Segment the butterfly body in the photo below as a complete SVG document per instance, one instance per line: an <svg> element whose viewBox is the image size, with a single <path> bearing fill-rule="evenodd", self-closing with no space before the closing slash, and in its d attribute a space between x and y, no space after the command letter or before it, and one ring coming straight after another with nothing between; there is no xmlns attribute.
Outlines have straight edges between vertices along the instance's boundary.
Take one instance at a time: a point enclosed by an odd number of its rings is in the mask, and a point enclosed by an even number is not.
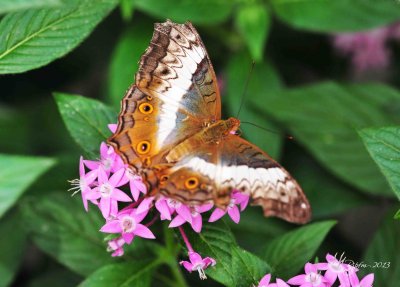
<svg viewBox="0 0 400 287"><path fill-rule="evenodd" d="M253 199L253 203L263 206L265 216L277 216L292 222L303 223L310 219L310 207L307 200L297 182L283 168L260 149L236 135L241 122L233 117L222 121L220 97L214 70L203 44L196 30L190 23L178 24L169 21L156 25L151 44L142 57L135 84L130 88L122 101L117 130L108 141L136 173L140 174L151 195L157 196L163 195L189 205L199 205L211 202L221 208L227 208L230 204L232 191L237 190L249 194Z"/></svg>

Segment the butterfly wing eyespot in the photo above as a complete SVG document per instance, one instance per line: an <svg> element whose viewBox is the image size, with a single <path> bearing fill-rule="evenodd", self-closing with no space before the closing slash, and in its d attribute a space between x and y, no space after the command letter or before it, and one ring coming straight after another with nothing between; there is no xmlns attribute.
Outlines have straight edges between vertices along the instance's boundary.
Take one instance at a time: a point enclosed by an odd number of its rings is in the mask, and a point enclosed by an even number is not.
<svg viewBox="0 0 400 287"><path fill-rule="evenodd" d="M139 154L145 154L149 152L151 147L151 145L149 141L140 141L137 145L136 149Z"/></svg>
<svg viewBox="0 0 400 287"><path fill-rule="evenodd" d="M139 111L144 114L151 114L154 110L153 106L151 104L147 103L141 103L139 107Z"/></svg>
<svg viewBox="0 0 400 287"><path fill-rule="evenodd" d="M196 188L199 184L199 182L198 178L194 177L190 177L185 180L185 186L186 188L191 190L192 189Z"/></svg>

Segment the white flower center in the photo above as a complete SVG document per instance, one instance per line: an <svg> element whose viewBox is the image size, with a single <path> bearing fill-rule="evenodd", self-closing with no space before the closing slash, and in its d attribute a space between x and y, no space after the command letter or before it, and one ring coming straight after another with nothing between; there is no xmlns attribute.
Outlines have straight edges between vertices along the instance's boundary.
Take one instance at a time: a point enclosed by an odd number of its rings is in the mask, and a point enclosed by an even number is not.
<svg viewBox="0 0 400 287"><path fill-rule="evenodd" d="M121 227L124 233L128 233L133 232L136 228L137 225L135 219L133 217L129 216L124 216L120 222Z"/></svg>
<svg viewBox="0 0 400 287"><path fill-rule="evenodd" d="M110 197L113 190L113 188L109 183L105 183L100 186L100 192L102 197L106 198Z"/></svg>
<svg viewBox="0 0 400 287"><path fill-rule="evenodd" d="M313 286L319 286L321 283L321 278L320 274L319 274L312 272L306 275L306 281L310 283L312 283Z"/></svg>
<svg viewBox="0 0 400 287"><path fill-rule="evenodd" d="M228 204L228 209L232 208L235 204L235 199L232 198L230 201L229 206Z"/></svg>
<svg viewBox="0 0 400 287"><path fill-rule="evenodd" d="M207 277L206 276L203 268L204 264L202 263L197 263L199 264L194 265L192 269L193 271L197 270L199 274L200 279L203 280L207 279Z"/></svg>
<svg viewBox="0 0 400 287"><path fill-rule="evenodd" d="M192 212L191 213L192 217L197 217L200 213L194 209L190 211Z"/></svg>
<svg viewBox="0 0 400 287"><path fill-rule="evenodd" d="M81 177L79 180L79 186L81 191L83 191L87 186L86 181L84 177Z"/></svg>
<svg viewBox="0 0 400 287"><path fill-rule="evenodd" d="M337 273L342 273L344 271L343 268L343 267L339 261L334 261L336 262L332 262L328 263L329 266L331 270Z"/></svg>

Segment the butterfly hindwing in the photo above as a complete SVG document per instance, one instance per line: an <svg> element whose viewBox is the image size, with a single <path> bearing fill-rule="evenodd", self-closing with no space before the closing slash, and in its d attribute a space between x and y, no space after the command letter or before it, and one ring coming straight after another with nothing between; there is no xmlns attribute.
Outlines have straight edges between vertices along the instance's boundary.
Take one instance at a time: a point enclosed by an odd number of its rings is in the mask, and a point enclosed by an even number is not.
<svg viewBox="0 0 400 287"><path fill-rule="evenodd" d="M181 153L181 158L165 173L169 173L169 178L162 189L163 193L189 204L194 204L201 199L211 200L219 207L226 208L230 201L230 195L233 190L237 190L249 194L253 200L253 204L262 206L266 216L277 216L291 222L300 223L308 222L310 215L310 206L301 188L288 172L261 150L257 147L235 135L230 135L218 144L213 143L191 150L188 145L186 154ZM188 188L187 180L197 176L197 183L196 188ZM196 190L201 190L201 198L196 195Z"/></svg>

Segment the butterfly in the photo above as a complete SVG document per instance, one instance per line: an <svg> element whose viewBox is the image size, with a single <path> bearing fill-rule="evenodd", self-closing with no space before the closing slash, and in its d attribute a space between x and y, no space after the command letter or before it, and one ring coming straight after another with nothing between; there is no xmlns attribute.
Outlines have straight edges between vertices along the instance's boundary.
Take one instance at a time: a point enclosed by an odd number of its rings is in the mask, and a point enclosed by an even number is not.
<svg viewBox="0 0 400 287"><path fill-rule="evenodd" d="M265 216L276 216L295 223L306 223L311 217L310 205L301 188L288 172L259 148L237 135L240 123L237 118L221 119L221 99L214 70L204 45L192 23L178 24L168 20L163 23L156 23L150 45L140 59L138 71L134 83L127 92L121 103L121 111L119 115L117 129L107 141L130 167L132 171L140 175L152 196L162 195L191 206L212 202L219 208L226 209L231 202L231 193L235 190L248 194L252 199L252 204L262 206Z"/></svg>

